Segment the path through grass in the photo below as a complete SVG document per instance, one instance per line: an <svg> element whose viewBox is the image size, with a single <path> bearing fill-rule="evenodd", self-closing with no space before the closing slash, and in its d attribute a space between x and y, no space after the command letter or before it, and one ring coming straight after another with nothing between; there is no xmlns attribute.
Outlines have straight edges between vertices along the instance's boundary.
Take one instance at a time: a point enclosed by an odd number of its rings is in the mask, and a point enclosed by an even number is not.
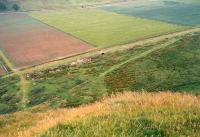
<svg viewBox="0 0 200 137"><path fill-rule="evenodd" d="M174 43L180 39L173 39L163 44L159 45L157 45L154 47L136 56L134 56L129 59L125 61L120 63L113 66L109 69L102 73L100 76L104 76L113 71L130 62L130 61L134 61L138 59L142 58L158 50L165 48L170 45Z"/></svg>

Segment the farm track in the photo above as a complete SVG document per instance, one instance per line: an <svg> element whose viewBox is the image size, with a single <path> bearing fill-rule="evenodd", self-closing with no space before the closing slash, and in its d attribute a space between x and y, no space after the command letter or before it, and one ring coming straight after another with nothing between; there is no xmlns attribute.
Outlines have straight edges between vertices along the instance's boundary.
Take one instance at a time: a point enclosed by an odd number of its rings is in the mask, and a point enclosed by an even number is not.
<svg viewBox="0 0 200 137"><path fill-rule="evenodd" d="M94 56L99 55L102 53L114 53L112 52L127 50L134 47L139 46L144 46L147 44L151 44L167 39L181 36L192 33L199 32L200 32L200 28L194 28L186 30L179 32L177 32L169 34L159 36L143 40L142 40L132 43L120 46L117 46L109 48L101 49L97 49L80 54L72 56L69 57L56 60L39 65L28 68L21 70L14 70L16 71L12 74L9 75L18 74L19 72L22 74L30 73L34 71L43 70L50 67L55 67L59 65L66 64L70 63L71 62L81 58L85 58Z"/></svg>
<svg viewBox="0 0 200 137"><path fill-rule="evenodd" d="M21 73L20 78L20 91L22 95L22 101L21 99L22 108L25 109L26 107L27 102L26 104L27 101L27 93L29 86L29 82L30 81L26 80L25 75L24 77Z"/></svg>
<svg viewBox="0 0 200 137"><path fill-rule="evenodd" d="M120 63L113 66L109 69L100 75L100 77L104 76L109 73L115 70L128 63L132 61L135 61L141 58L145 57L150 54L161 49L163 49L172 44L176 42L178 39L172 39L172 40L168 42L154 47L146 51L145 51L142 53L138 55L134 56L131 58L125 61Z"/></svg>

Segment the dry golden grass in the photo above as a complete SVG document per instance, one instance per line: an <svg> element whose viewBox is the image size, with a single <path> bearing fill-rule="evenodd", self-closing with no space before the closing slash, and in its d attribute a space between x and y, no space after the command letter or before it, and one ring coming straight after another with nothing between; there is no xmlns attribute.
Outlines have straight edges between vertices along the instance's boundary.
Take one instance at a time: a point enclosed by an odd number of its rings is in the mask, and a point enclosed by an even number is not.
<svg viewBox="0 0 200 137"><path fill-rule="evenodd" d="M63 109L51 110L47 112L39 112L35 113L31 112L24 112L13 114L14 117L16 117L15 124L11 124L5 127L4 133L0 133L2 137L14 137L12 136L19 137L27 137L39 135L42 132L46 131L51 128L61 123L65 123L72 122L78 120L82 120L92 116L100 116L104 114L114 113L125 112L127 113L135 111L136 113L138 110L149 111L156 110L160 108L170 108L170 109L178 112L180 110L189 108L200 109L200 101L199 97L186 94L166 92L156 93L148 93L144 92L140 93L136 92L130 92L126 93L123 93L102 99L103 100L90 105L87 105L76 108ZM19 126L15 125L22 120L28 124L29 122L35 123L31 126L23 129ZM6 116L2 116L0 120L7 117ZM152 119L159 119L159 117L156 117ZM18 127L18 129L15 128Z"/></svg>

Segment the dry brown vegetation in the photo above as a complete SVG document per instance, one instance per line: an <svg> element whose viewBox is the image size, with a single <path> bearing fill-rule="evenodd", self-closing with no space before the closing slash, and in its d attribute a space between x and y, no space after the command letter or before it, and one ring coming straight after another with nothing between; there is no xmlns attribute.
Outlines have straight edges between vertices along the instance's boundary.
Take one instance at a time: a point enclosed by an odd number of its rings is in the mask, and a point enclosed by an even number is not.
<svg viewBox="0 0 200 137"><path fill-rule="evenodd" d="M142 111L146 112L155 111L155 112L165 108L175 112L181 112L188 109L200 110L200 102L199 97L185 94L177 93L166 92L158 93L148 93L144 92L140 93L136 92L131 92L127 93L123 93L102 99L103 100L90 105L82 106L77 108L52 110L47 112L33 112L34 110L27 112L20 112L13 114L1 116L0 120L2 121L7 119L7 121L0 131L1 137L9 136L28 137L33 135L37 135L59 124L64 123L70 123L76 121L82 121L90 117L96 117L107 114L120 113L129 113L131 112L138 113ZM156 119L162 119L162 115L159 117L153 117ZM9 118L13 120L8 121ZM44 109L46 108L41 108Z"/></svg>

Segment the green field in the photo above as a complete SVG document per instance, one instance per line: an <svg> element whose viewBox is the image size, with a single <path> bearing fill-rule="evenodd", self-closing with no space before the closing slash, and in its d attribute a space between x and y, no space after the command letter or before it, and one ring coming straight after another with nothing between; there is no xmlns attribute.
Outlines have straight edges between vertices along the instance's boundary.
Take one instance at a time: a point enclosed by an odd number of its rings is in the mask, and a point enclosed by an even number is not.
<svg viewBox="0 0 200 137"><path fill-rule="evenodd" d="M166 33L178 31L185 29L185 27L161 22L133 17L130 17L100 10L94 9L77 9L75 10L71 10L60 12L34 12L30 13L31 16L51 26L55 27L60 30L70 34L97 47L107 47L124 44L132 42L138 40L159 35Z"/></svg>
<svg viewBox="0 0 200 137"><path fill-rule="evenodd" d="M188 2L173 0L175 1L169 0L154 0L156 1L148 0L141 0L137 1L137 0L132 2L128 2L124 4L114 4L102 6L102 8L108 11L115 12L119 14L138 17L143 18L154 20L156 20L170 23L177 24L192 26L199 26L200 24L200 1L198 2L188 1Z"/></svg>

